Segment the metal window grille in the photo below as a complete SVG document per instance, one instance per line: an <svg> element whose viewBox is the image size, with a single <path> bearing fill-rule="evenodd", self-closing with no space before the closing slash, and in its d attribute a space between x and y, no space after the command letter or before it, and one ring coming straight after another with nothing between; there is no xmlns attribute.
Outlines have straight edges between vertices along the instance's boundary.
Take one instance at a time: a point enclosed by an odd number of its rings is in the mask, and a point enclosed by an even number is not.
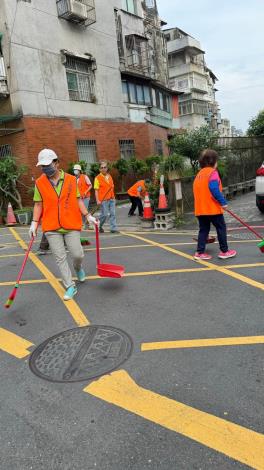
<svg viewBox="0 0 264 470"><path fill-rule="evenodd" d="M79 161L85 161L87 164L88 169L91 165L97 161L97 155L96 140L77 140L77 147L79 159Z"/></svg>
<svg viewBox="0 0 264 470"><path fill-rule="evenodd" d="M94 102L95 98L94 89L94 73L92 67L92 62L83 60L70 56L66 56L66 72L68 85L69 95L71 100L79 101L83 101Z"/></svg>
<svg viewBox="0 0 264 470"><path fill-rule="evenodd" d="M7 144L3 144L5 145L0 145L0 158L4 158L10 156L12 156L12 149L11 145Z"/></svg>
<svg viewBox="0 0 264 470"><path fill-rule="evenodd" d="M134 140L119 140L120 153L120 157L126 160L130 160L134 155L135 157L135 145Z"/></svg>
<svg viewBox="0 0 264 470"><path fill-rule="evenodd" d="M162 140L158 139L155 139L155 153L158 155L162 156L163 154L163 147Z"/></svg>

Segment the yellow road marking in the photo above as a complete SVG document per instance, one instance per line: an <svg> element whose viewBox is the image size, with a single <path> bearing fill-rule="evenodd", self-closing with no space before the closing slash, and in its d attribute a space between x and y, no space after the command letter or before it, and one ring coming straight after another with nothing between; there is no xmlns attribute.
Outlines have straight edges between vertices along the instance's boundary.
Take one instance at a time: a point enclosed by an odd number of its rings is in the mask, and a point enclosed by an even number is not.
<svg viewBox="0 0 264 470"><path fill-rule="evenodd" d="M20 281L19 285L26 285L42 283L47 283L50 281L47 279L37 279L35 280L28 280ZM8 281L4 282L1 282L0 284L1 288L3 286L13 286L15 283L15 281Z"/></svg>
<svg viewBox="0 0 264 470"><path fill-rule="evenodd" d="M15 257L25 256L25 254L21 253L14 253L16 254L12 254L0 255L0 258L4 258Z"/></svg>
<svg viewBox="0 0 264 470"><path fill-rule="evenodd" d="M57 279L52 273L38 258L34 253L30 253L29 257L35 265L44 276L55 291L61 300L63 300L64 290L63 288ZM87 318L76 302L74 300L70 300L66 302L63 301L64 306L67 308L74 320L78 326L85 326L89 324L89 322ZM27 245L21 238L14 228L9 229L19 243L23 249L27 249Z"/></svg>
<svg viewBox="0 0 264 470"><path fill-rule="evenodd" d="M261 290L264 290L264 283L259 282L252 279L248 277L232 271L226 267L219 266L207 261L194 260L192 256L183 252L170 247L163 244L159 243L153 241L137 235L133 235L130 233L122 233L127 236L133 237L142 241L147 242L157 247L162 249L173 253L187 259L204 266L208 268L211 268L221 273Z"/></svg>
<svg viewBox="0 0 264 470"><path fill-rule="evenodd" d="M199 443L224 454L233 459L259 470L264 468L264 435L258 433L233 423L160 395L152 391L143 388L137 385L127 372L121 370L105 376L85 387L84 392L96 397L144 418L165 428L178 433Z"/></svg>
<svg viewBox="0 0 264 470"><path fill-rule="evenodd" d="M182 273L189 273L204 272L218 270L214 267L208 267L210 268L203 267L199 268L183 268L164 270L149 271L135 272L128 272L124 274L124 277L132 277L149 276L164 275ZM253 264L230 265L225 267L226 270L231 269L250 268L259 267L263 267L264 263L255 263ZM50 281L47 279L36 279L32 280L28 280L20 281L20 284L30 284L47 283ZM86 276L86 280L93 280L104 279L97 275L90 275ZM15 281L6 281L4 282L0 282L0 287L5 286L11 286L15 284ZM60 282L62 281L61 278L55 278ZM75 276L73 279L76 280Z"/></svg>
<svg viewBox="0 0 264 470"><path fill-rule="evenodd" d="M9 331L2 328L0 328L0 350L4 351L17 358L21 359L28 356L30 353L27 349L34 345L32 343L21 337Z"/></svg>
<svg viewBox="0 0 264 470"><path fill-rule="evenodd" d="M205 347L228 346L241 345L264 344L264 336L250 336L248 337L236 337L222 338L200 339L185 340L167 341L162 342L142 343L141 346L141 351L148 351L157 350L172 349L195 348Z"/></svg>

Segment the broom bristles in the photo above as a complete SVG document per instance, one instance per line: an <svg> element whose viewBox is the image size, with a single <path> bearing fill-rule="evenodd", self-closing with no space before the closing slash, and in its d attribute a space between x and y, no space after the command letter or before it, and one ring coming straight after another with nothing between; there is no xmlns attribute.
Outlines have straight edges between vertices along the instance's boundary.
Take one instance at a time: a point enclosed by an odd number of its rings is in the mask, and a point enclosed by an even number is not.
<svg viewBox="0 0 264 470"><path fill-rule="evenodd" d="M5 308L9 308L12 304L16 296L17 292L18 285L17 285L13 288L12 292L11 292L9 297L5 304Z"/></svg>

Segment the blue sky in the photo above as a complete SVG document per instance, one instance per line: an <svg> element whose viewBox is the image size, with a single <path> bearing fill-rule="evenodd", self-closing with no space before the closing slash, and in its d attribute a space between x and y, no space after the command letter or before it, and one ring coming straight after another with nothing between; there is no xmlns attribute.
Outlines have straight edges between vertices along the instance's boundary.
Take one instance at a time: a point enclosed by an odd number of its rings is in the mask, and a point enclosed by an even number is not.
<svg viewBox="0 0 264 470"><path fill-rule="evenodd" d="M264 0L218 0L214 2L210 0L157 0L160 17L168 22L168 27L177 26L196 38L200 41L202 48L206 53L205 58L208 65L219 79L216 86L218 90L217 99L220 105L222 116L231 119L231 124L246 131L248 125L248 121L257 114L260 109L264 109Z"/></svg>

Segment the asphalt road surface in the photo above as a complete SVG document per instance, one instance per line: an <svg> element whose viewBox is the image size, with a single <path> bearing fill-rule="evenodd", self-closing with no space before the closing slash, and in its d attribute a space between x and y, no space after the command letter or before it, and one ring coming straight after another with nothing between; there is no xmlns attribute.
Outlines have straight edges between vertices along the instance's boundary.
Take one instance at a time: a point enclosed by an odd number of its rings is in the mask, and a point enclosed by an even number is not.
<svg viewBox="0 0 264 470"><path fill-rule="evenodd" d="M58 271L51 254L42 257L36 256L37 242L29 259L15 302L8 311L3 307L17 276L28 240L27 229L23 227L0 228L1 307L0 312L0 399L1 415L0 438L0 468L4 470L94 470L150 470L264 469L264 406L263 402L264 342L264 256L257 247L257 241L227 216L230 225L229 246L238 251L237 258L223 261L217 258L219 249L216 243L207 247L213 258L210 262L193 261L195 228L175 230L167 233L133 231L133 227L116 235L105 233L101 238L103 263L125 264L126 274L122 279L98 278L96 271L94 232L85 232L92 244L85 249L86 282L78 286L78 293L74 301L65 303L62 299L63 291ZM90 325L101 325L122 329L133 341L133 351L118 368L97 378L71 383L50 382L33 374L29 367L29 356L45 340L67 330ZM123 349L118 339L108 341L103 333L86 361L82 342L69 367L73 374L88 366L89 359L100 365L100 361L111 360ZM257 227L264 235L264 216L255 209L254 193L232 200L229 206ZM78 342L73 335L71 345L58 343L43 360L47 371L53 367L58 374L67 361L66 355ZM124 221L127 208L119 208L120 216Z"/></svg>

